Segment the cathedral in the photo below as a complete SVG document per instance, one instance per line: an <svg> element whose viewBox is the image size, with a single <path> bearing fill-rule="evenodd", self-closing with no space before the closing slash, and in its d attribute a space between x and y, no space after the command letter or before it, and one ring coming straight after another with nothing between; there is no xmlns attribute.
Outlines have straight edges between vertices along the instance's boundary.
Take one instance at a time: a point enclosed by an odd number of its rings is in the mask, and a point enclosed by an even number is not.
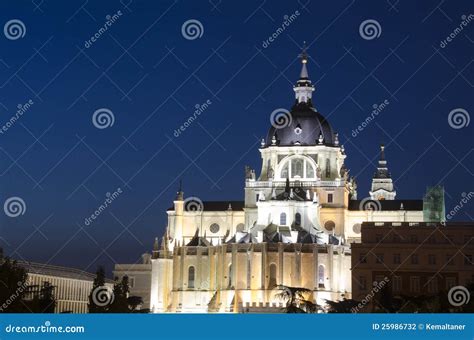
<svg viewBox="0 0 474 340"><path fill-rule="evenodd" d="M291 109L272 113L272 123L260 146L261 166L259 171L245 167L245 196L243 201L201 201L195 197L186 197L180 188L171 208L167 210L168 222L164 236L155 242L151 256L142 265L116 265L115 276L131 276L136 289L142 292L146 307L155 313L177 312L192 313L244 313L281 311L282 303L276 295L283 286L307 288L312 291L313 302L323 305L325 300L338 300L351 297L351 243L359 243L361 239L361 223L366 222L424 222L423 200L399 200L396 195L383 145L380 149L380 156L369 194L358 197L356 179L350 176L345 164L346 154L337 132L313 104L314 86L309 78L306 50L301 55L301 73L293 88L294 100Z"/></svg>

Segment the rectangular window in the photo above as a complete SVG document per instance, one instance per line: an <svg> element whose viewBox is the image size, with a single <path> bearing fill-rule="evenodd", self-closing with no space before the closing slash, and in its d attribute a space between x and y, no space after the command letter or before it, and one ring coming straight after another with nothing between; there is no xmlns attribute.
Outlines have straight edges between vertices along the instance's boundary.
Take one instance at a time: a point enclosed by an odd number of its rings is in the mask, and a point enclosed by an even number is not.
<svg viewBox="0 0 474 340"><path fill-rule="evenodd" d="M375 239L376 242L381 242L382 238L382 235L380 234L376 234Z"/></svg>
<svg viewBox="0 0 474 340"><path fill-rule="evenodd" d="M375 281L374 286L384 281L385 280L385 276L383 275L376 275L375 277Z"/></svg>
<svg viewBox="0 0 474 340"><path fill-rule="evenodd" d="M359 253L359 262L362 263L367 263L367 258L365 253L361 253L360 255Z"/></svg>
<svg viewBox="0 0 474 340"><path fill-rule="evenodd" d="M286 213L281 213L280 216L280 225L286 225Z"/></svg>
<svg viewBox="0 0 474 340"><path fill-rule="evenodd" d="M135 284L135 278L133 277L129 277L129 286L130 288L134 288Z"/></svg>
<svg viewBox="0 0 474 340"><path fill-rule="evenodd" d="M413 243L418 243L418 239L417 235L410 235L410 242Z"/></svg>
<svg viewBox="0 0 474 340"><path fill-rule="evenodd" d="M402 280L401 276L393 276L392 280L393 280L392 284L392 288L394 292L400 292L402 288Z"/></svg>
<svg viewBox="0 0 474 340"><path fill-rule="evenodd" d="M447 277L446 280L446 289L448 290L455 286L456 284L456 278L454 277Z"/></svg>
<svg viewBox="0 0 474 340"><path fill-rule="evenodd" d="M328 203L333 203L333 195L332 193L328 193L327 200Z"/></svg>
<svg viewBox="0 0 474 340"><path fill-rule="evenodd" d="M414 293L418 293L420 290L420 277L416 276L411 276L410 279L410 291Z"/></svg>
<svg viewBox="0 0 474 340"><path fill-rule="evenodd" d="M417 254L413 254L411 257L411 264L415 264L414 265L418 264L418 256Z"/></svg>
<svg viewBox="0 0 474 340"><path fill-rule="evenodd" d="M396 264L400 264L401 262L401 255L399 254L394 254L393 257L393 263Z"/></svg>
<svg viewBox="0 0 474 340"><path fill-rule="evenodd" d="M383 263L384 261L384 255L382 254L376 254L376 263Z"/></svg>
<svg viewBox="0 0 474 340"><path fill-rule="evenodd" d="M447 265L451 265L450 266L454 265L454 256L450 254L447 254L446 257L446 261Z"/></svg>
<svg viewBox="0 0 474 340"><path fill-rule="evenodd" d="M464 264L467 265L472 265L473 263L473 256L469 254L470 255L464 255Z"/></svg>
<svg viewBox="0 0 474 340"><path fill-rule="evenodd" d="M428 282L427 284L428 292L431 293L437 293L438 291L438 282L436 277L431 277Z"/></svg>
<svg viewBox="0 0 474 340"><path fill-rule="evenodd" d="M428 257L428 264L431 265L435 265L436 263L436 255L432 254L429 254Z"/></svg>
<svg viewBox="0 0 474 340"><path fill-rule="evenodd" d="M366 290L366 280L365 276L360 276L359 279L359 289L362 290Z"/></svg>

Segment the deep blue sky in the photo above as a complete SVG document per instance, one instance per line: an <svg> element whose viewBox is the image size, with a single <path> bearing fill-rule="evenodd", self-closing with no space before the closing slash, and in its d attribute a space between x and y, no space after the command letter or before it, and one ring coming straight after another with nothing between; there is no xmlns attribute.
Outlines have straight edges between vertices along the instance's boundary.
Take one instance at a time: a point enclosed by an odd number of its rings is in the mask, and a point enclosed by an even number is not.
<svg viewBox="0 0 474 340"><path fill-rule="evenodd" d="M348 169L358 178L360 199L367 196L380 142L387 144L386 153L399 198L421 198L428 185L443 184L446 190L446 206L448 210L458 203L464 193L473 191L474 156L472 138L474 122L461 129L453 129L448 123L448 115L454 109L466 109L470 119L474 113L473 96L474 74L474 19L442 49L439 44L462 23L462 15L474 14L474 2L466 0L439 4L435 1L267 1L122 1L2 1L0 5L0 26L13 19L20 19L26 27L25 36L14 41L0 35L0 124L4 124L14 115L17 105L33 100L31 108L0 136L0 183L1 203L11 197L21 197L26 203L26 213L15 218L0 214L0 241L6 253L27 260L79 267L92 272L101 263L111 270L113 262L134 263L143 252L150 250L154 236L161 236L166 225L166 209L171 205L181 177L186 196L197 196L203 200L243 199L244 169L245 164L260 168L258 141L268 130L270 113L277 108L289 108L293 102L292 84L296 81L300 67L297 57L304 39L308 44L310 77L316 84L314 102L319 111L328 118L346 148ZM84 227L84 221L104 200L106 193L115 191L119 186L124 191L91 226ZM98 130L92 123L92 114L99 108L111 109L115 118L114 126ZM176 139L174 132L192 113L195 106L210 100L213 104ZM183 23L191 19L199 20L203 27L202 37L194 40L186 40L180 31ZM367 19L377 20L381 28L380 37L368 41L360 36L359 26ZM374 105L386 101L390 103L355 139L351 133L370 113ZM105 17L121 10L122 16L91 46L85 49L85 42L105 24ZM299 16L265 49L261 44L282 25L285 15L299 12ZM454 219L473 220L474 204L472 200Z"/></svg>

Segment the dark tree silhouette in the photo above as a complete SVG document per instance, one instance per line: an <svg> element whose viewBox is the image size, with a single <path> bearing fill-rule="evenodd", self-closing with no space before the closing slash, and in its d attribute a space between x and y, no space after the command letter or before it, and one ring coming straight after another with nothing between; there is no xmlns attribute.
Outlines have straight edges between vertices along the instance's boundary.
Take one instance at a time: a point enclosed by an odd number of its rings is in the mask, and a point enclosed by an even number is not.
<svg viewBox="0 0 474 340"><path fill-rule="evenodd" d="M143 304L143 299L139 296L129 296L127 300L128 305L130 312L134 313L137 312L142 312L142 310L138 310L137 307Z"/></svg>
<svg viewBox="0 0 474 340"><path fill-rule="evenodd" d="M129 294L129 283L128 276L124 276L121 281L117 281L114 285L113 294L114 298L112 304L110 305L109 312L114 313L126 313L130 312L128 300Z"/></svg>
<svg viewBox="0 0 474 340"><path fill-rule="evenodd" d="M9 258L2 258L0 249L0 312L17 313L54 313L56 303L54 295L54 287L46 282L42 287L29 285L27 283L28 275L25 268Z"/></svg>
<svg viewBox="0 0 474 340"><path fill-rule="evenodd" d="M284 312L289 313L315 313L322 308L318 305L308 299L312 293L312 290L306 288L300 287L291 287L282 285L278 285L277 288L281 291L275 295L275 297L285 302Z"/></svg>
<svg viewBox="0 0 474 340"><path fill-rule="evenodd" d="M354 308L357 308L360 302L352 299L348 299L344 298L342 300L338 301L325 300L326 302L326 309L327 313L353 313Z"/></svg>
<svg viewBox="0 0 474 340"><path fill-rule="evenodd" d="M105 270L101 265L97 270L96 274L91 291L89 295L89 313L106 313L108 309L109 305L96 304L97 299L98 295L98 290L105 287Z"/></svg>
<svg viewBox="0 0 474 340"><path fill-rule="evenodd" d="M7 312L11 313L28 312L28 307L25 305L23 300L27 289L26 283L27 279L27 273L25 269L17 264L17 262L8 258L0 258L0 312Z"/></svg>

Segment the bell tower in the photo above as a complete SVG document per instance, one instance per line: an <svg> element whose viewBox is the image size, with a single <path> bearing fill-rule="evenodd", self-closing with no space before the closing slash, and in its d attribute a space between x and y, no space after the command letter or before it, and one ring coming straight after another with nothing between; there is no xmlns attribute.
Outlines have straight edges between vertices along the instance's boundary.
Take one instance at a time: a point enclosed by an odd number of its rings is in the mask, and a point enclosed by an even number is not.
<svg viewBox="0 0 474 340"><path fill-rule="evenodd" d="M378 164L377 170L374 175L372 181L371 191L369 192L371 199L376 200L394 200L396 195L394 188L392 179L387 167L387 162L385 159L384 146L383 143L380 147L380 158Z"/></svg>

